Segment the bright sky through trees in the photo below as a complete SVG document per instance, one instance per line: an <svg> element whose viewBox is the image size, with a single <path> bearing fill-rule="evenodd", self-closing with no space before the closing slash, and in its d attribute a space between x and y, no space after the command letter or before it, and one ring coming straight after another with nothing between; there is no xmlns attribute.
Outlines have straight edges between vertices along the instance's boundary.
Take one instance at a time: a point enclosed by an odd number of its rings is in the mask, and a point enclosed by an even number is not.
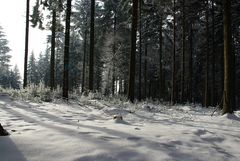
<svg viewBox="0 0 240 161"><path fill-rule="evenodd" d="M9 46L11 49L10 55L12 55L11 63L13 66L17 64L20 70L21 76L23 76L23 71L24 49L25 27L25 8L26 4L25 0L0 0L1 3L0 8L0 25L2 26L5 33L9 42ZM29 41L29 53L33 50L37 57L40 52L44 52L44 51L46 47L46 35L47 31L42 31L36 28L37 29L30 28ZM30 6L34 5L33 1Z"/></svg>

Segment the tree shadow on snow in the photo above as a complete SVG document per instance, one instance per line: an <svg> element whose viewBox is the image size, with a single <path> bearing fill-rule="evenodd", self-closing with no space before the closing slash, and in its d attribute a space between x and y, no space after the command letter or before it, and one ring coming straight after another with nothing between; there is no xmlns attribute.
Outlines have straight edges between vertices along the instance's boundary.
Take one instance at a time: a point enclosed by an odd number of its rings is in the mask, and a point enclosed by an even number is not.
<svg viewBox="0 0 240 161"><path fill-rule="evenodd" d="M133 152L132 148L144 147L167 154L171 160L192 160L196 161L201 160L193 155L195 154L185 153L180 151L176 149L177 145L170 143L163 143L145 138L138 137L134 135L114 129L110 129L103 127L88 125L66 120L60 117L58 117L52 114L47 113L47 111L42 111L38 109L35 109L33 105L30 105L30 109L28 104L24 105L24 103L19 104L16 102L10 104L17 106L13 108L2 108L5 111L15 115L21 115L24 121L28 121L37 123L39 125L47 128L56 130L56 131L64 134L69 136L87 140L96 144L96 147L111 151L113 149L117 153L113 155L89 156L85 156L77 159L76 161L105 160L103 161L113 160L117 160L117 158L123 159L124 155L121 155L121 150L128 150L129 154L129 158L125 159L131 161L139 160L139 156L143 157L145 153L138 153L134 150ZM122 147L116 144L111 143L106 141L106 139L102 139L90 134L92 133L80 134L76 127L76 130L63 127L57 126L48 122L41 121L40 117L41 118L46 118L50 121L67 125L70 125L78 127L83 128L88 131L92 131L93 130L99 133L116 137L122 139L123 139L136 144L130 145L127 147ZM25 115L21 113L14 109L15 108L19 108L38 116L40 120L37 120L34 116L34 118L29 115ZM216 151L222 151L222 149L216 149ZM161 123L163 121L158 120L158 123ZM228 153L225 155L231 157ZM217 148L219 148L215 145L212 145ZM136 157L137 159L133 159ZM142 160L146 160L145 158ZM173 122L168 122L171 123ZM193 125L188 125L191 126Z"/></svg>
<svg viewBox="0 0 240 161"><path fill-rule="evenodd" d="M0 160L3 161L27 161L27 160L24 156L19 150L15 144L11 139L9 136L0 136Z"/></svg>

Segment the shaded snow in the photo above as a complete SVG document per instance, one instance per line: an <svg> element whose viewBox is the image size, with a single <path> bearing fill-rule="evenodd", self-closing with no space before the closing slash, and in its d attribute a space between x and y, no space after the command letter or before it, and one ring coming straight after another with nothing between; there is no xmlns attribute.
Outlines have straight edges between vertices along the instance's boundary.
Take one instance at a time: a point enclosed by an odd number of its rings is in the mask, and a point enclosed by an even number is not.
<svg viewBox="0 0 240 161"><path fill-rule="evenodd" d="M211 118L212 109L203 109L199 107L185 106L157 106L145 103L137 105L128 103L113 105L107 102L94 100L82 103L60 104L47 103L39 104L12 100L5 94L0 97L0 121L2 124L11 135L4 137L0 137L0 160L3 161L161 161L236 161L240 160L240 156L239 152L240 146L240 113L236 111L235 115L215 115ZM124 120L114 120L112 115L121 115Z"/></svg>

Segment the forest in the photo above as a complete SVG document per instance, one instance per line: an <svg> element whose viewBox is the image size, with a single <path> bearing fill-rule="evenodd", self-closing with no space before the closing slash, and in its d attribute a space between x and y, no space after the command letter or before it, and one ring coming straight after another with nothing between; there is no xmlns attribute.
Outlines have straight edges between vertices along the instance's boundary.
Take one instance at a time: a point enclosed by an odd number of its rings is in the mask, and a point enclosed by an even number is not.
<svg viewBox="0 0 240 161"><path fill-rule="evenodd" d="M158 0L123 1L119 0L99 1L77 0L72 4L70 0L66 1L37 0L30 14L29 0L26 9L26 31L23 87L33 84L37 85L41 82L53 90L58 87L62 88L62 97L68 99L68 92L79 91L80 93L99 92L106 96L125 95L130 101L151 99L170 102L171 104L200 103L204 106L218 106L224 109L223 113L231 112L239 106L239 56L240 47L239 40L240 25L239 12L240 5L237 1L211 0L199 1L177 0L170 1ZM1 70L1 87L20 88L19 72L16 66L12 71L8 64L11 56L7 54L10 50L1 27ZM45 53L41 53L37 60L33 52L28 56L28 35L29 25L45 30L50 30L51 34L47 38L47 44Z"/></svg>
<svg viewBox="0 0 240 161"><path fill-rule="evenodd" d="M17 65L11 66L11 48L3 27L0 27L0 137L0 160L7 161L47 160L52 161L60 160L83 161L116 161L175 161L179 160L194 161L216 160L233 161L240 160L239 152L240 90L240 2L236 0L24 0L26 8L24 14L25 23L24 57L20 61L24 62L23 77ZM29 38L32 27L47 32L45 52L29 51L29 43L38 41L37 37L33 40Z"/></svg>

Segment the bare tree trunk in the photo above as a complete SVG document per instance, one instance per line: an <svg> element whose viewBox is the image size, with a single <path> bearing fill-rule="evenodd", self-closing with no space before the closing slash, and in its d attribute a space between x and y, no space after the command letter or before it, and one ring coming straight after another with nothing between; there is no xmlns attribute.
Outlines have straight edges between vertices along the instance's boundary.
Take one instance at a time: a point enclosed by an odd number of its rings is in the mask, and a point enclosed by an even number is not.
<svg viewBox="0 0 240 161"><path fill-rule="evenodd" d="M193 22L191 22L190 29L190 39L189 37L190 45L190 50L189 65L189 101L192 102L193 100L193 77L192 79L193 75Z"/></svg>
<svg viewBox="0 0 240 161"><path fill-rule="evenodd" d="M206 45L206 64L205 73L206 71L205 76L205 91L204 106L207 107L209 106L209 20L208 5L208 1L206 1L206 38L207 38L206 42L207 40Z"/></svg>
<svg viewBox="0 0 240 161"><path fill-rule="evenodd" d="M231 83L233 83L232 74L232 69L233 71L232 64L231 65L233 58L231 47L231 37L232 39L231 30L231 0L223 0L224 8L224 17L223 15L224 23L224 83L223 102L223 107L222 114L228 113L232 113L234 107L233 106L232 97L236 97L233 94L233 89L231 89Z"/></svg>
<svg viewBox="0 0 240 161"><path fill-rule="evenodd" d="M185 44L186 46L185 41L186 35L185 26L186 28L185 21L185 0L182 0L182 66L181 81L181 102L182 104L185 100Z"/></svg>
<svg viewBox="0 0 240 161"><path fill-rule="evenodd" d="M95 25L95 20L94 22L95 12L95 0L91 0L91 16L90 33L90 48L89 65L89 91L93 91L94 85L94 45L95 47L94 42L95 44L94 40L95 30L94 31Z"/></svg>
<svg viewBox="0 0 240 161"><path fill-rule="evenodd" d="M51 42L51 52L50 67L51 67L50 72L50 87L52 91L55 87L55 39L56 35L55 37L56 33L56 9L53 9L52 18L52 27L51 31L52 29L51 33L52 31Z"/></svg>
<svg viewBox="0 0 240 161"><path fill-rule="evenodd" d="M112 81L112 95L116 94L115 93L115 87L116 75L115 70L116 54L116 33L117 17L117 13L115 9L114 14L114 18L113 27L114 25L113 32L113 40L114 38L113 42L114 40L113 45L113 66Z"/></svg>
<svg viewBox="0 0 240 161"><path fill-rule="evenodd" d="M64 99L68 99L69 82L69 77L68 79L69 73L69 53L70 37L70 26L71 10L71 0L67 0L67 9L66 16L65 33L65 37L64 54L64 63L63 80L63 97Z"/></svg>
<svg viewBox="0 0 240 161"><path fill-rule="evenodd" d="M159 90L160 99L163 98L164 94L164 82L163 73L162 60L163 44L163 38L162 34L163 30L162 29L163 23L163 19L162 14L160 18L159 35L159 77L160 81L159 84L159 88L160 92Z"/></svg>
<svg viewBox="0 0 240 161"><path fill-rule="evenodd" d="M29 16L30 0L26 0L26 22L25 37L25 51L24 66L24 74L23 87L25 88L27 85L27 73L28 57L28 49L29 33Z"/></svg>
<svg viewBox="0 0 240 161"><path fill-rule="evenodd" d="M145 100L147 97L147 83L148 85L147 78L147 71L148 73L147 68L148 64L147 66L148 62L147 60L148 50L148 44L145 44L145 56L143 57L145 57L144 61L145 59L144 66L144 90Z"/></svg>
<svg viewBox="0 0 240 161"><path fill-rule="evenodd" d="M211 93L212 102L211 100L213 106L217 105L216 104L216 94L217 96L216 91L217 91L216 88L216 80L215 76L216 70L216 66L215 51L215 15L214 0L211 1L212 5L211 3L212 7L212 93L211 91L212 95Z"/></svg>
<svg viewBox="0 0 240 161"><path fill-rule="evenodd" d="M136 46L136 35L137 31L138 13L138 0L134 0L132 1L133 3L132 20L132 24L131 41L131 53L130 60L129 77L128 94L128 99L132 102L134 101L134 97L135 81L135 66Z"/></svg>
<svg viewBox="0 0 240 161"><path fill-rule="evenodd" d="M176 68L176 65L175 67L176 61L176 0L174 0L173 11L174 12L173 15L174 16L173 21L173 48L172 63L172 77L171 84L172 82L171 95L171 104L174 105L172 104L176 103L176 79L175 81L176 77L175 79L176 71L175 72Z"/></svg>
<svg viewBox="0 0 240 161"><path fill-rule="evenodd" d="M81 90L82 94L85 90L85 73L86 69L85 71L86 65L86 61L87 47L87 29L85 29L84 36L84 47L83 60L82 75L82 92Z"/></svg>
<svg viewBox="0 0 240 161"><path fill-rule="evenodd" d="M142 0L140 0L139 5L139 101L141 100L142 96L141 90L142 86L142 78L141 80L142 76Z"/></svg>

